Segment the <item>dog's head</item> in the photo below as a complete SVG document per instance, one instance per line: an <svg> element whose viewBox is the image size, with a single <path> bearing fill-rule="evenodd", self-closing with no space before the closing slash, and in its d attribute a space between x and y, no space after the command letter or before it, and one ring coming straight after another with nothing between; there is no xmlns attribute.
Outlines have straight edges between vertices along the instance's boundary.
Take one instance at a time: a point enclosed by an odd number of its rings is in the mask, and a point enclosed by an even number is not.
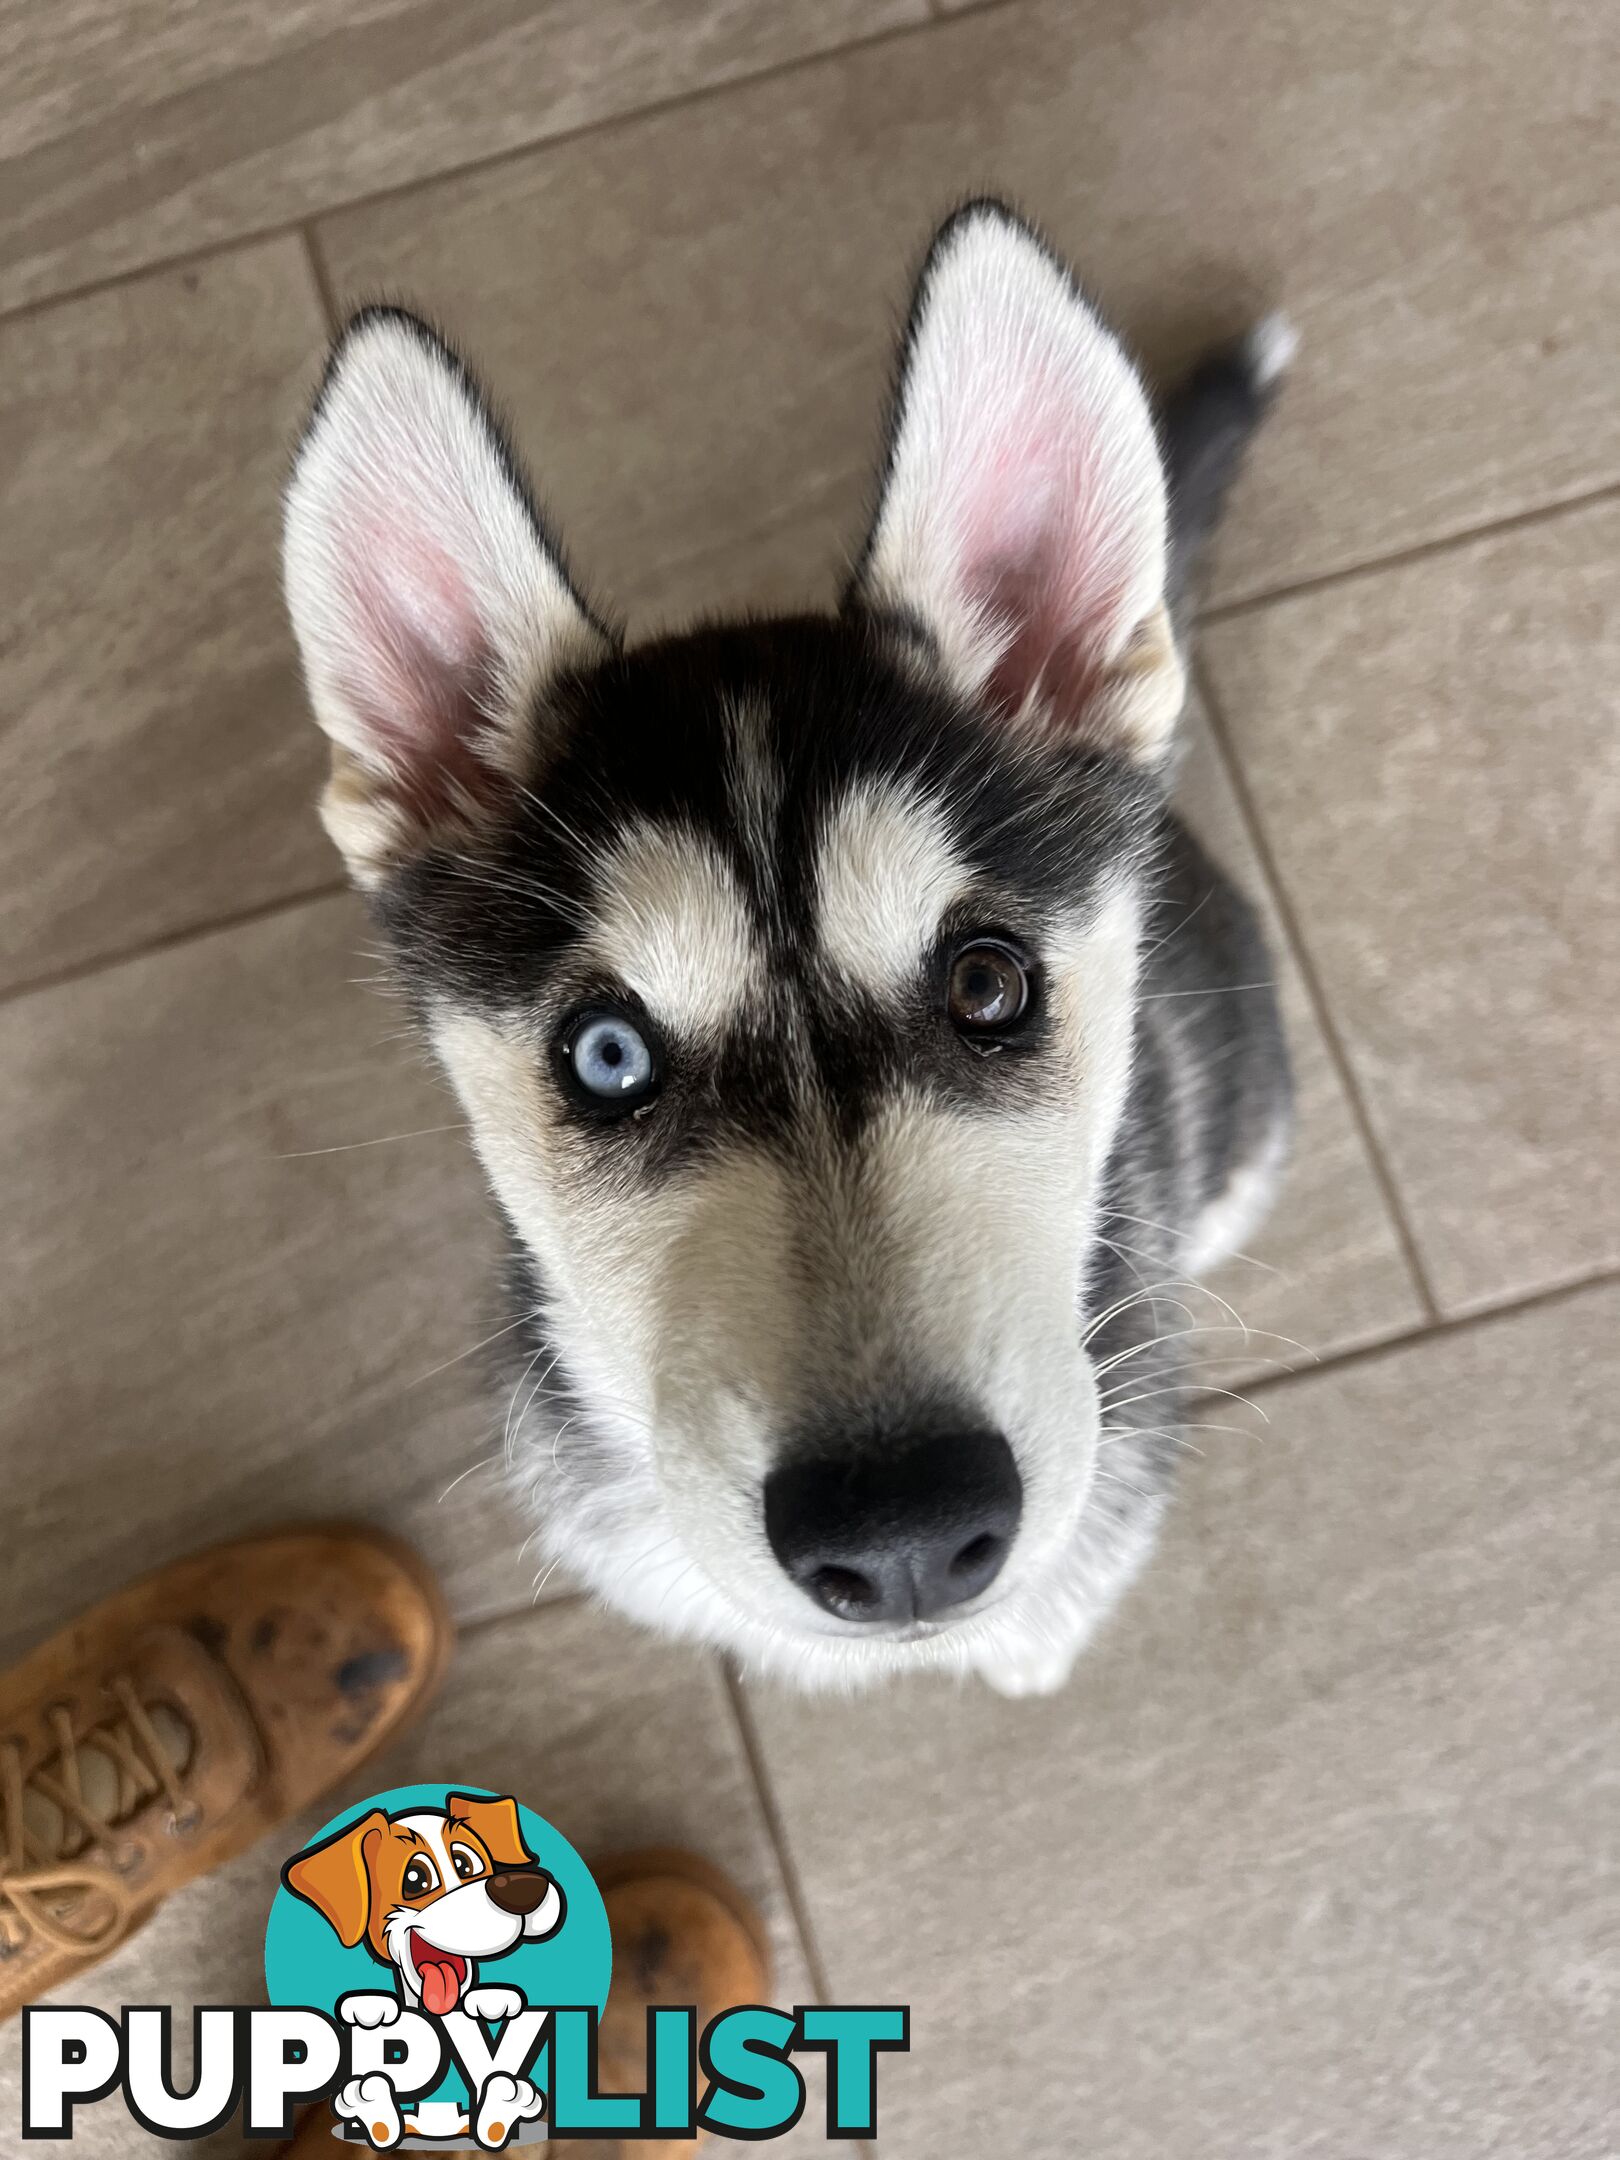
<svg viewBox="0 0 1620 2160"><path fill-rule="evenodd" d="M515 1236L543 1347L522 1393L565 1405L525 1459L552 1548L638 1613L829 1675L956 1659L1000 1629L1041 1629L1042 1597L1087 1505L1099 1416L1078 1319L1102 1174L1128 1083L1135 1007L1140 881L1183 681L1164 606L1166 497L1153 426L1136 376L1059 261L1005 210L976 204L941 230L920 278L902 355L872 531L835 616L711 627L626 650L580 596L502 435L459 361L418 321L389 311L361 314L335 350L289 489L285 575L314 709L335 747L325 822L377 910Z"/></svg>
<svg viewBox="0 0 1620 2160"><path fill-rule="evenodd" d="M338 1833L292 1857L281 1873L287 1888L318 1910L348 1948L364 1942L376 1960L396 1967L405 1998L438 2015L454 2009L471 1981L474 1961L500 1957L524 1940L541 1941L560 1928L566 1911L560 1888L538 1865L524 1843L515 1801L450 1793L443 1809L413 1809L392 1817L376 1808Z"/></svg>

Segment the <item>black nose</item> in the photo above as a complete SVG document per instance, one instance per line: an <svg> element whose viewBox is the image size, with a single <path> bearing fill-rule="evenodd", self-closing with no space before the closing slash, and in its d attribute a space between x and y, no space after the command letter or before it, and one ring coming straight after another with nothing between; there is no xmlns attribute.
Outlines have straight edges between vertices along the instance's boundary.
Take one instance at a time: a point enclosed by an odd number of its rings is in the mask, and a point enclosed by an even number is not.
<svg viewBox="0 0 1620 2160"><path fill-rule="evenodd" d="M828 1452L791 1460L769 1473L763 1492L768 1540L785 1571L817 1604L844 1621L866 1623L932 1617L979 1594L1000 1572L1018 1528L1022 1484L1009 1446L997 1432L969 1432L868 1442L852 1452Z"/></svg>
<svg viewBox="0 0 1620 2160"><path fill-rule="evenodd" d="M549 1880L543 1872L536 1870L516 1870L492 1873L488 1882L488 1894L492 1902L501 1910L513 1916L525 1915L539 1907L548 1892Z"/></svg>

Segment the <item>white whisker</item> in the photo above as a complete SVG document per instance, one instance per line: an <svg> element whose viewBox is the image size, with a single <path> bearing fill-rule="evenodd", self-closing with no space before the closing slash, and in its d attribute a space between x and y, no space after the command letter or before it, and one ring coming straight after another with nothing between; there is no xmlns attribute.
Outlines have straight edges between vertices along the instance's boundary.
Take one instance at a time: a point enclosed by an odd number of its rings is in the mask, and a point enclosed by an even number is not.
<svg viewBox="0 0 1620 2160"><path fill-rule="evenodd" d="M537 1312L526 1312L466 1349L414 1378L406 1384L407 1390L423 1384L428 1380L460 1363L539 1316Z"/></svg>
<svg viewBox="0 0 1620 2160"><path fill-rule="evenodd" d="M500 1460L498 1452L475 1461L451 1480L441 1493L437 1504L441 1505L457 1487L475 1472Z"/></svg>
<svg viewBox="0 0 1620 2160"><path fill-rule="evenodd" d="M1117 1411L1133 1404L1166 1394L1180 1392L1196 1396L1213 1395L1223 1396L1249 1408L1267 1424L1271 1422L1266 1412L1244 1395L1224 1387L1210 1385L1200 1382L1167 1383L1122 1399L1105 1395L1101 1399L1103 1407L1109 1411Z"/></svg>
<svg viewBox="0 0 1620 2160"><path fill-rule="evenodd" d="M1083 1343L1089 1343L1093 1336L1109 1321L1138 1303L1151 1299L1162 1293L1166 1295L1168 1302L1179 1305L1179 1301L1168 1295L1174 1290L1186 1286L1173 1282L1159 1282L1148 1285L1118 1300L1089 1323L1082 1339ZM1188 1308L1183 1305L1179 1307L1190 1321L1195 1317Z"/></svg>
<svg viewBox="0 0 1620 2160"><path fill-rule="evenodd" d="M454 1132L464 1132L468 1129L462 1120L451 1123L352 1142L288 1152L269 1158L280 1161L301 1160L393 1144L419 1138Z"/></svg>
<svg viewBox="0 0 1620 2160"><path fill-rule="evenodd" d="M561 1564L563 1555L559 1554L544 1570L535 1577L532 1586L531 1604L537 1604L552 1576Z"/></svg>
<svg viewBox="0 0 1620 2160"><path fill-rule="evenodd" d="M1143 949L1141 956L1143 962L1186 928L1208 902L1216 888L1212 884L1193 906L1171 930L1164 933Z"/></svg>
<svg viewBox="0 0 1620 2160"><path fill-rule="evenodd" d="M1167 999L1229 995L1252 991L1270 990L1276 987L1272 980L1232 985L1213 985L1205 987L1148 993L1139 1001L1144 1003Z"/></svg>
<svg viewBox="0 0 1620 2160"><path fill-rule="evenodd" d="M1186 1232L1163 1223L1131 1214L1111 1206L1107 1211L1109 1220L1121 1220L1158 1231L1180 1243L1186 1243ZM1239 1260L1274 1276L1281 1274L1279 1270L1247 1253L1233 1250L1226 1257Z"/></svg>

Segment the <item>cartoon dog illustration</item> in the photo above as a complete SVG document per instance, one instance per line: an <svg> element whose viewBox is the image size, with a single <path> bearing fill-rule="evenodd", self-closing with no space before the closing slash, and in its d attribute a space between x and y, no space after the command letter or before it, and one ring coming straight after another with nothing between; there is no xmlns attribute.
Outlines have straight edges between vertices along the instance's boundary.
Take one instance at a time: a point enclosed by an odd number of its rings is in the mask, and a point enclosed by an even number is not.
<svg viewBox="0 0 1620 2160"><path fill-rule="evenodd" d="M364 1943L374 1960L393 1969L397 1993L358 1991L341 1998L337 2011L347 2022L365 2027L393 2024L405 2008L443 2017L458 2009L483 2021L500 2022L524 2009L526 2000L516 1987L480 1982L477 1966L556 1933L566 1916L564 1894L524 1844L516 1801L451 1792L442 1808L413 1808L391 1816L378 1808L288 1861L281 1874L286 1887L321 1913L347 1948ZM385 2076L355 2078L335 2098L336 2111L361 2123L373 2146L390 2147L407 2131L437 2132L441 2105L429 2102L402 2118ZM528 2083L497 2073L479 2094L473 2127L479 2143L494 2148L504 2143L518 2122L541 2113L542 2096ZM470 2127L465 2119L442 2127L454 2135Z"/></svg>

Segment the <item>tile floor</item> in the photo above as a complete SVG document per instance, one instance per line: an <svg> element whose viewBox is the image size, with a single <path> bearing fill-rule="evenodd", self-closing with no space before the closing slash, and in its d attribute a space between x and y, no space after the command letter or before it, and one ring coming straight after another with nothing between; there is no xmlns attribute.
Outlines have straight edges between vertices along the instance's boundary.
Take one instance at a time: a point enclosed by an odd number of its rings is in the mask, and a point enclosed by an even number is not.
<svg viewBox="0 0 1620 2160"><path fill-rule="evenodd" d="M0 221L0 586L8 725L0 741L1 1458L8 1519L0 1655L57 1623L98 1587L213 1535L300 1513L364 1513L406 1530L442 1565L466 1628L454 1696L389 1762L517 1785L588 1847L674 1836L706 1846L767 1903L791 1993L912 2002L915 2053L889 2067L878 2150L896 2160L966 2151L1103 2160L1597 2160L1620 2122L1615 1592L1616 944L1603 905L1616 856L1620 404L1616 398L1615 13L1595 0L1003 0L569 0L188 9L152 0L9 9ZM1302 1083L1300 1158L1276 1219L1220 1285L1247 1318L1319 1354L1292 1377L1237 1349L1227 1369L1254 1399L1194 1463L1160 1563L1066 1694L1034 1707L924 1686L853 1706L809 1705L633 1635L552 1588L539 1608L486 1465L497 1417L459 1356L487 1330L489 1230L454 1110L386 999L309 807L321 764L275 599L276 487L332 307L378 289L411 293L455 327L501 385L577 557L641 626L705 603L822 598L856 527L894 313L931 218L984 184L1035 208L1156 368L1279 300L1304 331L1300 368L1242 487L1213 581L1184 784L1191 811L1269 908ZM259 1852L177 1902L93 1984L102 1999L241 1997L276 1856ZM110 2119L84 2145L132 2151Z"/></svg>

